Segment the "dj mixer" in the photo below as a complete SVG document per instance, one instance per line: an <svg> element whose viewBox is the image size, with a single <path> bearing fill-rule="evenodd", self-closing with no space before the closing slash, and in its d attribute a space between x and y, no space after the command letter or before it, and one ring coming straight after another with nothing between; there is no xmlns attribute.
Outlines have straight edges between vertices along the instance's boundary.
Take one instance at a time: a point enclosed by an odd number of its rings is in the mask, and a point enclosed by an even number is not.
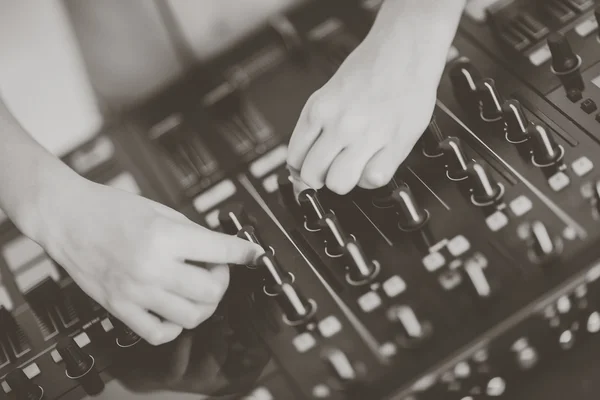
<svg viewBox="0 0 600 400"><path fill-rule="evenodd" d="M0 225L0 399L77 399L101 393L106 382L116 379L133 392L171 391L174 399L181 393L251 399L396 399L400 400L475 399L597 399L600 338L600 213L600 109L600 41L598 4L591 0L476 0L469 2L448 59L433 118L417 145L387 186L374 190L356 189L343 197L327 190L306 189L296 197L285 163L287 141L305 101L327 81L369 30L379 6L377 1L322 0L308 3L279 16L230 51L197 70L150 101L114 119L96 138L65 156L64 161L86 178L142 195L175 208L199 224L258 243L266 250L255 265L233 266L230 286L217 311L206 323L163 346L151 347L85 295L40 246L22 236L6 218Z"/></svg>

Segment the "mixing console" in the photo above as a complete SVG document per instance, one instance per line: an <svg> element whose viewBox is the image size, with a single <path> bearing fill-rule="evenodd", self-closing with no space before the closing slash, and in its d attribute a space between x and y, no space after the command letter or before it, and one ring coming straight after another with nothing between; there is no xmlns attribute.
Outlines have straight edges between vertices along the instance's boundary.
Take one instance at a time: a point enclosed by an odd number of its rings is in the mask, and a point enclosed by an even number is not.
<svg viewBox="0 0 600 400"><path fill-rule="evenodd" d="M467 7L441 83L435 113L421 139L388 186L372 191L357 188L343 197L326 190L305 189L296 199L289 174L284 166L287 141L306 99L326 82L369 29L379 2L330 0L309 3L276 18L250 38L147 103L115 120L101 135L65 157L65 162L89 179L143 195L178 209L199 224L256 242L266 250L255 265L233 267L230 288L216 313L196 330L184 332L176 341L159 347L150 346L88 298L38 245L22 236L5 218L0 223L0 399L79 399L102 392L105 383L116 378L132 391L146 393L158 390L260 400L279 399L528 399L597 398L597 389L580 392L556 387L569 374L550 370L559 364L571 369L587 365L580 357L599 350L600 306L600 172L595 164L600 151L600 51L597 3L591 0L472 0Z"/></svg>

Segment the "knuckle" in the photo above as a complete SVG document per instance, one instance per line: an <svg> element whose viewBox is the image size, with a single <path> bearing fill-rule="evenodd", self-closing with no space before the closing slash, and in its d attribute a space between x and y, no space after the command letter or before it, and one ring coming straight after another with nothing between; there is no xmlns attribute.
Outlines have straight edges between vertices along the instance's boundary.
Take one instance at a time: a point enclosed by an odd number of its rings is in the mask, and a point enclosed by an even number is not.
<svg viewBox="0 0 600 400"><path fill-rule="evenodd" d="M315 96L314 100L312 96L309 105L309 110L308 117L311 122L321 122L329 120L333 118L337 113L337 107L334 101L327 96L322 94L320 91L312 95Z"/></svg>
<svg viewBox="0 0 600 400"><path fill-rule="evenodd" d="M347 113L341 117L337 125L337 134L346 136L349 135L353 136L362 134L366 132L369 122L368 118L363 115Z"/></svg>

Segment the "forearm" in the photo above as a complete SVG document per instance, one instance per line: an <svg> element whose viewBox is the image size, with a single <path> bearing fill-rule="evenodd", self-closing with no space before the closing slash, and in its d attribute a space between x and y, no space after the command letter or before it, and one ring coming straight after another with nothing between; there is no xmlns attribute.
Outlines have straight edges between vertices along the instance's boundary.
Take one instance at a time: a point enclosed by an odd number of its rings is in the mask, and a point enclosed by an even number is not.
<svg viewBox="0 0 600 400"><path fill-rule="evenodd" d="M29 236L35 236L40 215L41 199L46 197L48 193L59 190L66 180L76 174L58 159L48 152L29 135L12 115L10 111L0 98L0 159L0 206L13 221L19 229Z"/></svg>

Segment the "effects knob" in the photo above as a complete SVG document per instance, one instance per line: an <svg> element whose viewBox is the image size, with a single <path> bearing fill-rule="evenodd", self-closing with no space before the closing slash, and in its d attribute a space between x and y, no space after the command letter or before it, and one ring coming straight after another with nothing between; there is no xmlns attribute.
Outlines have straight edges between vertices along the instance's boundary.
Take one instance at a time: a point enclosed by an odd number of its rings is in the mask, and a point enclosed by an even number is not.
<svg viewBox="0 0 600 400"><path fill-rule="evenodd" d="M562 243L559 238L553 237L549 232L546 226L540 221L534 221L527 226L528 230L527 234L528 238L529 252L530 258L535 262L545 262L557 256L562 250Z"/></svg>
<svg viewBox="0 0 600 400"><path fill-rule="evenodd" d="M348 267L348 272L346 276L348 283L356 286L366 284L372 281L372 279L376 277L380 269L380 266L378 262L374 260L368 260L363 250L357 241L352 238L344 245L344 253L349 264Z"/></svg>
<svg viewBox="0 0 600 400"><path fill-rule="evenodd" d="M296 288L289 283L285 282L282 284L275 287L275 298L284 312L283 318L284 322L291 326L297 326L306 322L312 318L316 312L317 306L314 300L306 298L299 293Z"/></svg>
<svg viewBox="0 0 600 400"><path fill-rule="evenodd" d="M460 105L468 112L471 113L479 112L479 99L477 95L477 85L482 77L478 70L473 66L468 58L464 57L461 57L454 62L450 68L449 75L455 96Z"/></svg>
<svg viewBox="0 0 600 400"><path fill-rule="evenodd" d="M477 87L478 97L480 101L480 115L483 120L487 122L498 121L502 116L502 99L496 87L494 79L489 78L485 78L478 83Z"/></svg>
<svg viewBox="0 0 600 400"><path fill-rule="evenodd" d="M41 400L44 395L44 391L42 387L32 382L21 369L17 369L8 374L6 378L6 381L15 395L15 400Z"/></svg>
<svg viewBox="0 0 600 400"><path fill-rule="evenodd" d="M476 161L468 164L467 169L467 173L469 177L469 182L472 190L471 201L477 206L486 206L494 203L501 199L504 193L504 186L494 179L485 165Z"/></svg>
<svg viewBox="0 0 600 400"><path fill-rule="evenodd" d="M528 140L532 154L532 160L533 164L539 167L547 167L556 164L562 160L564 153L564 148L557 143L547 127L539 124L531 125L528 129Z"/></svg>
<svg viewBox="0 0 600 400"><path fill-rule="evenodd" d="M218 218L221 226L224 232L231 235L237 235L244 225L251 225L250 219L242 204L236 202L224 206L219 212Z"/></svg>
<svg viewBox="0 0 600 400"><path fill-rule="evenodd" d="M427 128L422 136L422 143L423 153L428 157L437 157L443 154L440 148L440 144L445 138L440 129L438 125L434 116L431 120Z"/></svg>
<svg viewBox="0 0 600 400"><path fill-rule="evenodd" d="M447 169L447 175L449 179L456 181L462 180L467 178L467 168L468 162L461 143L460 139L453 137L449 137L439 144L445 157Z"/></svg>
<svg viewBox="0 0 600 400"><path fill-rule="evenodd" d="M95 368L95 359L78 346L76 342L71 338L64 338L58 342L56 348L65 363L66 370L66 374L69 379L77 380L88 395L93 396L100 394L103 390L105 385Z"/></svg>
<svg viewBox="0 0 600 400"><path fill-rule="evenodd" d="M504 102L502 108L502 114L505 125L505 136L508 141L512 143L521 143L527 140L528 128L530 124L523 110L522 106L518 100L511 99Z"/></svg>
<svg viewBox="0 0 600 400"><path fill-rule="evenodd" d="M332 369L338 379L342 382L354 382L359 379L359 375L352 363L344 352L338 349L329 349L324 352L323 356L326 360Z"/></svg>
<svg viewBox="0 0 600 400"><path fill-rule="evenodd" d="M110 316L110 320L114 327L115 328L116 338L115 340L117 345L122 348L128 348L133 346L140 342L142 339L126 325L124 323L112 316Z"/></svg>
<svg viewBox="0 0 600 400"><path fill-rule="evenodd" d="M375 207L380 208L389 208L393 206L394 202L391 195L394 190L399 187L399 185L395 178L392 178L390 182L384 186L376 189L372 189L372 202Z"/></svg>
<svg viewBox="0 0 600 400"><path fill-rule="evenodd" d="M264 268L268 274L267 283L264 290L269 295L275 295L275 292L273 288L284 283L293 283L293 276L290 272L285 272L275 257L272 253L265 253L258 257L257 264L258 266Z"/></svg>
<svg viewBox="0 0 600 400"><path fill-rule="evenodd" d="M566 37L558 32L554 32L548 36L548 46L550 50L552 58L552 62L551 69L554 74L558 76L564 86L567 90L571 89L584 90L584 83L580 73L580 68L582 61L580 57L575 53Z"/></svg>
<svg viewBox="0 0 600 400"><path fill-rule="evenodd" d="M316 190L312 189L306 189L299 194L298 199L300 205L303 211L305 219L305 228L311 232L318 231L321 229L320 222L326 214L318 198Z"/></svg>
<svg viewBox="0 0 600 400"><path fill-rule="evenodd" d="M338 257L343 254L345 245L348 241L350 237L343 229L336 216L330 212L325 215L319 222L319 225L325 237L325 246L326 244L325 252L331 257Z"/></svg>
<svg viewBox="0 0 600 400"><path fill-rule="evenodd" d="M407 231L415 230L420 228L429 220L429 214L427 210L419 206L414 197L410 188L406 185L402 185L392 192L392 198L394 201L395 208L398 212L399 220L398 225L400 229Z"/></svg>
<svg viewBox="0 0 600 400"><path fill-rule="evenodd" d="M388 311L388 318L393 322L398 322L402 327L401 340L402 344L406 347L413 347L418 343L430 337L432 333L432 325L427 321L420 321L412 307L405 305L392 306Z"/></svg>

